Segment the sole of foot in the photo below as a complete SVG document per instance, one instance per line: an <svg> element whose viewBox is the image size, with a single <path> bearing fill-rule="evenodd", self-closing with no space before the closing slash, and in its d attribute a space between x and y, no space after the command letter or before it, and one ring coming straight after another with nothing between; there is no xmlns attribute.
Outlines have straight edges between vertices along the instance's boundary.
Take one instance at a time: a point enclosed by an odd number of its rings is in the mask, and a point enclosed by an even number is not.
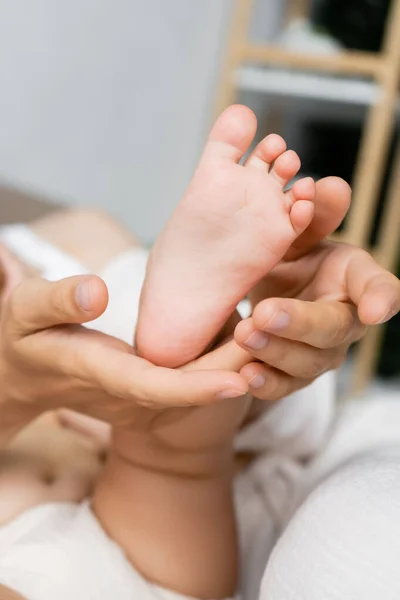
<svg viewBox="0 0 400 600"><path fill-rule="evenodd" d="M254 139L257 123L254 113L244 106L235 105L227 109L218 119L211 132L202 158L188 190L158 239L150 255L146 279L142 293L136 337L136 344L139 354L156 364L172 368L186 363L201 354L214 338L236 307L254 285L278 263L294 241L310 225L314 209L315 183L311 178L299 179L290 191L284 191L287 185L300 170L300 159L294 151L287 150L285 141L278 135L269 135L257 145L244 164L240 164Z"/></svg>

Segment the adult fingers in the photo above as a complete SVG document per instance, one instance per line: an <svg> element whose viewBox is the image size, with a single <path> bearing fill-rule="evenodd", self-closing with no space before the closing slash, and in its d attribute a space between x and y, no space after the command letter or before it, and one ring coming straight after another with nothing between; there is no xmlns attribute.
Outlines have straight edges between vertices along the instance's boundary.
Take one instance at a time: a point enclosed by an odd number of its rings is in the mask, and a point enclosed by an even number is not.
<svg viewBox="0 0 400 600"><path fill-rule="evenodd" d="M231 336L230 336L217 347L211 351L183 367L183 371L204 370L213 370L218 369L230 371L238 371L252 359L248 351L239 347L238 346Z"/></svg>
<svg viewBox="0 0 400 600"><path fill-rule="evenodd" d="M308 380L304 378L296 378L291 376L286 373L260 363L250 363L242 369L240 373L249 383L251 394L257 399L273 402L277 401L310 384L313 380Z"/></svg>
<svg viewBox="0 0 400 600"><path fill-rule="evenodd" d="M247 349L252 355L254 359L260 361L293 377L311 380L326 371L339 367L345 358L349 344L343 344L339 346L322 350L301 342L286 339L254 330L251 318L241 323L236 331L235 340L243 349Z"/></svg>
<svg viewBox="0 0 400 600"><path fill-rule="evenodd" d="M112 396L134 399L140 405L154 407L197 405L207 404L227 398L239 397L247 392L248 386L238 373L222 370L217 365L208 369L204 368L200 370L184 369L175 370L155 366L147 361L132 354L123 353L117 350L99 347L88 360L89 379L97 380L99 386L104 389Z"/></svg>
<svg viewBox="0 0 400 600"><path fill-rule="evenodd" d="M351 256L346 269L346 284L349 298L358 306L359 316L362 322L369 325L382 323L387 321L400 311L400 281L395 276L378 265L371 255L364 251L357 249Z"/></svg>
<svg viewBox="0 0 400 600"><path fill-rule="evenodd" d="M292 260L301 256L307 253L317 244L337 229L343 220L349 208L351 200L351 188L343 179L336 177L327 177L316 182L316 194L314 202L315 209L313 221L303 234L295 241L288 253L287 258Z"/></svg>
<svg viewBox="0 0 400 600"><path fill-rule="evenodd" d="M68 326L40 332L36 335L25 338L23 348L25 357L34 358L39 366L43 365L54 374L67 377L70 389L75 390L74 395L79 396L76 387L89 391L99 391L99 395L123 399L127 408L135 404L146 406L180 406L212 403L219 399L240 396L246 393L248 388L246 383L238 373L229 371L232 364L237 365L237 371L245 362L237 358L227 360L211 361L199 365L197 370L186 369L174 370L155 366L149 362L135 355L133 348L120 340L93 330L87 330L79 326ZM90 406L79 406L78 411L96 417L104 413L94 412ZM244 353L242 349L238 348L238 354L242 357ZM75 405L64 404L65 407L75 409ZM65 389L62 397L68 396ZM114 410L110 404L109 411Z"/></svg>
<svg viewBox="0 0 400 600"><path fill-rule="evenodd" d="M4 244L0 243L0 284L1 304L4 304L9 295L12 291L23 279L23 269L17 259L12 255Z"/></svg>
<svg viewBox="0 0 400 600"><path fill-rule="evenodd" d="M52 283L40 278L27 279L16 288L10 298L6 308L6 322L12 333L19 336L26 336L41 330L64 324L83 323L93 320L103 313L108 303L108 293L105 283L99 278L95 276L75 276Z"/></svg>
<svg viewBox="0 0 400 600"><path fill-rule="evenodd" d="M356 309L352 304L336 301L323 301L307 302L296 299L272 298L259 303L255 309L252 318L254 330L264 331L286 339L302 342L317 348L332 348L346 342L350 343L362 337L364 330L358 319Z"/></svg>

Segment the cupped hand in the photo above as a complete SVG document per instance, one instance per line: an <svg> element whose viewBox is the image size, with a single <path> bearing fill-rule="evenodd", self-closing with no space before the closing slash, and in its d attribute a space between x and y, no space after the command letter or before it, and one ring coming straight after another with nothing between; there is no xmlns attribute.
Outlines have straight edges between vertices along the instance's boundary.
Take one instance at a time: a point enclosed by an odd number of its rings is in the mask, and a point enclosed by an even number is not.
<svg viewBox="0 0 400 600"><path fill-rule="evenodd" d="M80 325L93 320L103 313L107 305L107 290L103 281L95 276L77 276L53 283L37 278L26 279L11 291L2 307L0 315L0 400L3 436L11 435L25 423L45 411L66 407L114 425L125 425L135 420L138 408L145 406L157 407L198 405L211 403L221 399L242 396L247 390L247 384L239 374L229 370L236 366L230 362L214 365L208 370L195 370L188 365L185 369L174 370L158 367L136 356L132 347L117 339L85 328Z"/></svg>
<svg viewBox="0 0 400 600"><path fill-rule="evenodd" d="M248 363L240 372L248 382L255 397L265 400L277 400L307 385L324 372L338 367L344 360L351 344L362 337L367 326L386 322L400 310L400 282L396 277L379 266L371 256L363 250L350 245L321 240L337 228L344 217L350 202L350 190L346 183L336 178L328 178L317 183L316 213L313 223L284 259L253 291L251 298L254 308L252 317L243 321L236 327L235 338L238 344L249 351L257 362Z"/></svg>

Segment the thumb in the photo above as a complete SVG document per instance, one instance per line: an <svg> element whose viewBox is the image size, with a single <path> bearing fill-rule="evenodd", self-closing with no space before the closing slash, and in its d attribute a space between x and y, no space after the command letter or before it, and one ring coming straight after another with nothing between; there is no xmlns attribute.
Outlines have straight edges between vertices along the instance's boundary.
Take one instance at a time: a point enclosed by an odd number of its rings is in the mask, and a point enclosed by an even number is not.
<svg viewBox="0 0 400 600"><path fill-rule="evenodd" d="M3 306L12 291L23 279L23 270L20 263L18 261L2 243L0 243L0 287L1 303Z"/></svg>
<svg viewBox="0 0 400 600"><path fill-rule="evenodd" d="M237 345L234 339L228 338L210 352L193 361L182 368L183 371L222 370L238 372L246 365L254 360L247 351L244 350Z"/></svg>
<svg viewBox="0 0 400 600"><path fill-rule="evenodd" d="M98 318L106 309L108 302L108 293L106 285L99 277L91 275L70 277L56 282L49 282L41 278L35 278L27 279L16 288L10 297L6 309L6 319L7 327L10 327L14 335L25 336L44 329L67 324L82 324Z"/></svg>
<svg viewBox="0 0 400 600"><path fill-rule="evenodd" d="M287 260L294 260L308 253L319 243L337 229L343 220L350 206L351 198L351 188L343 179L336 177L327 177L316 182L316 195L314 203L315 210L313 219L311 223L301 236L296 240L290 249L286 257Z"/></svg>

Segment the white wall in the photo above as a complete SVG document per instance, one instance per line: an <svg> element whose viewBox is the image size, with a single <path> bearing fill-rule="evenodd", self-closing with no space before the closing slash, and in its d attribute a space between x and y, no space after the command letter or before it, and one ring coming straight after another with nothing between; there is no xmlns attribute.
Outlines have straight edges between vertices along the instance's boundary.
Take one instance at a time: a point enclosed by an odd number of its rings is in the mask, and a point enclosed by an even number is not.
<svg viewBox="0 0 400 600"><path fill-rule="evenodd" d="M0 180L72 203L104 207L123 220L147 242L153 239L182 193L198 157L213 101L213 87L219 68L219 59L232 0L2 0L0 18Z"/></svg>

